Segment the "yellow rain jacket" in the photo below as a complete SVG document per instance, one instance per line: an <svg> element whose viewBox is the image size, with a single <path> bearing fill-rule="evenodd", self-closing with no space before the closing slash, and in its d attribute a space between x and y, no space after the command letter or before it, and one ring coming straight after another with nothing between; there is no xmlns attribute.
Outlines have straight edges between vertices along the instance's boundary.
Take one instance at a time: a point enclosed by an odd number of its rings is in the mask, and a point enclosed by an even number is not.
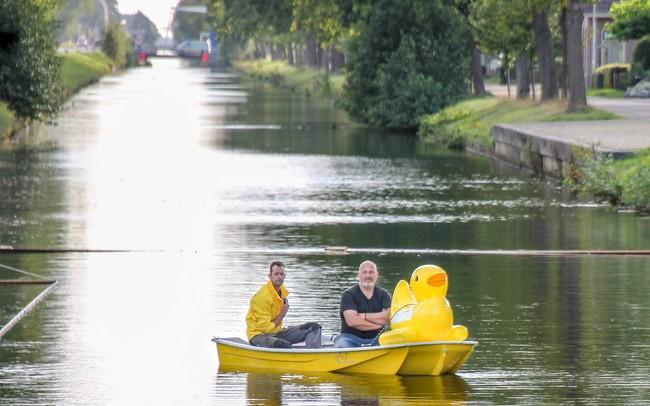
<svg viewBox="0 0 650 406"><path fill-rule="evenodd" d="M284 302L283 298L287 297L289 293L283 285L280 287L282 299L278 294L270 280L251 298L249 310L246 317L247 329L247 336L249 340L255 336L261 334L278 333L282 328L282 321L277 327L272 320L278 316L282 309Z"/></svg>

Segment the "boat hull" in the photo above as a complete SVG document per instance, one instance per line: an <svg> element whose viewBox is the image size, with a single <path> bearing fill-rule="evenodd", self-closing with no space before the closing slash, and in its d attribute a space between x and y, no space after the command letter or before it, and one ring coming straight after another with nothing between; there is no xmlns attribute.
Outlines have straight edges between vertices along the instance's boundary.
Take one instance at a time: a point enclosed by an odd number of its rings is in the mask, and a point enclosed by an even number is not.
<svg viewBox="0 0 650 406"><path fill-rule="evenodd" d="M232 369L268 369L286 371L313 372L333 372L390 375L441 375L455 373L469 357L478 342L472 341L444 341L421 343L408 343L382 346L351 348L338 348L328 347L317 349L281 349L254 347L238 339L226 339L219 338L214 340L216 343L220 365Z"/></svg>

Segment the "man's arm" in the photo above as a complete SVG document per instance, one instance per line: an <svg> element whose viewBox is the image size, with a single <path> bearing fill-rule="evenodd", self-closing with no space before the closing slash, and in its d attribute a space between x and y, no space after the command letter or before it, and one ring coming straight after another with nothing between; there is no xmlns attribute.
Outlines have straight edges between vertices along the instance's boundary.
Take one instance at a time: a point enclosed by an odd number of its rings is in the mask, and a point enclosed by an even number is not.
<svg viewBox="0 0 650 406"><path fill-rule="evenodd" d="M276 317L272 320L276 327L281 323L283 319L286 315L288 311L289 307L288 300L287 302L286 298L281 311L277 317Z"/></svg>
<svg viewBox="0 0 650 406"><path fill-rule="evenodd" d="M265 333L269 333L277 327L282 321L288 310L288 304L284 305L282 310L277 316L273 317L272 311L272 307L269 303L265 303L264 301L254 297L251 303L251 309L257 320L257 324L256 328Z"/></svg>
<svg viewBox="0 0 650 406"><path fill-rule="evenodd" d="M386 321L388 318L388 310L385 310L380 313L359 313L355 310L346 310L342 313L348 326L355 328L359 330L366 331L376 330L384 325L386 323L379 320L383 319L376 315L386 313ZM371 318L377 320L377 322L371 320Z"/></svg>
<svg viewBox="0 0 650 406"><path fill-rule="evenodd" d="M390 316L390 310L391 309L388 308L384 309L380 312L374 313L367 313L365 314L366 320L367 320L375 324L377 324L381 326L388 324Z"/></svg>

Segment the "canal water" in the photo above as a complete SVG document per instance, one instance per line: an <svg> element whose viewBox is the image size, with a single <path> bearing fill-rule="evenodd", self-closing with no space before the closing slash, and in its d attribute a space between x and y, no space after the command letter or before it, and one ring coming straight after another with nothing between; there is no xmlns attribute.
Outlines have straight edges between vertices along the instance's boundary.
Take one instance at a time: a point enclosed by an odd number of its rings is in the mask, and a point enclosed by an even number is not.
<svg viewBox="0 0 650 406"><path fill-rule="evenodd" d="M398 404L647 404L650 400L650 261L648 257L484 255L480 250L543 250L646 249L650 247L650 220L632 213L621 213L566 194L556 183L534 179L480 157L435 148L411 136L354 128L327 102L248 81L233 74L188 66L175 59L159 59L152 68L135 69L106 78L73 97L57 124L0 150L0 245L31 249L73 250L68 252L0 254L0 264L60 280L54 292L0 343L0 405L93 405ZM368 258L380 265L380 284L390 290L420 265L431 263L445 267L450 277L449 297L456 323L466 325L479 347L455 377L385 377L220 370L211 336L243 336L249 297L266 281L268 263L279 258L286 262L291 307L285 324L319 321L329 333L339 329L338 304L341 291L354 284L359 263ZM39 292L37 287L0 287L0 325L4 323ZM326 252L327 246L346 246L355 250L346 256ZM3 268L0 279L24 277ZM87 252L83 250L126 250L118 252Z"/></svg>

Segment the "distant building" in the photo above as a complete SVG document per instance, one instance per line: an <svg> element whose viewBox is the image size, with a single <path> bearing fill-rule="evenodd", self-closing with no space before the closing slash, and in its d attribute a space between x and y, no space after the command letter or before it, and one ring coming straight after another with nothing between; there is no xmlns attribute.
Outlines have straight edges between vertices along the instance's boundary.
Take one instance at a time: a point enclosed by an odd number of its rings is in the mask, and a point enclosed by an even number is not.
<svg viewBox="0 0 650 406"><path fill-rule="evenodd" d="M619 41L615 39L605 29L605 25L612 20L610 10L612 5L621 0L600 0L595 6L591 4L582 5L584 17L582 32L583 32L584 60L585 78L587 85L591 85L591 76L596 68L603 65L613 63L631 63L634 50L639 41ZM594 19L595 17L595 45L593 31Z"/></svg>

